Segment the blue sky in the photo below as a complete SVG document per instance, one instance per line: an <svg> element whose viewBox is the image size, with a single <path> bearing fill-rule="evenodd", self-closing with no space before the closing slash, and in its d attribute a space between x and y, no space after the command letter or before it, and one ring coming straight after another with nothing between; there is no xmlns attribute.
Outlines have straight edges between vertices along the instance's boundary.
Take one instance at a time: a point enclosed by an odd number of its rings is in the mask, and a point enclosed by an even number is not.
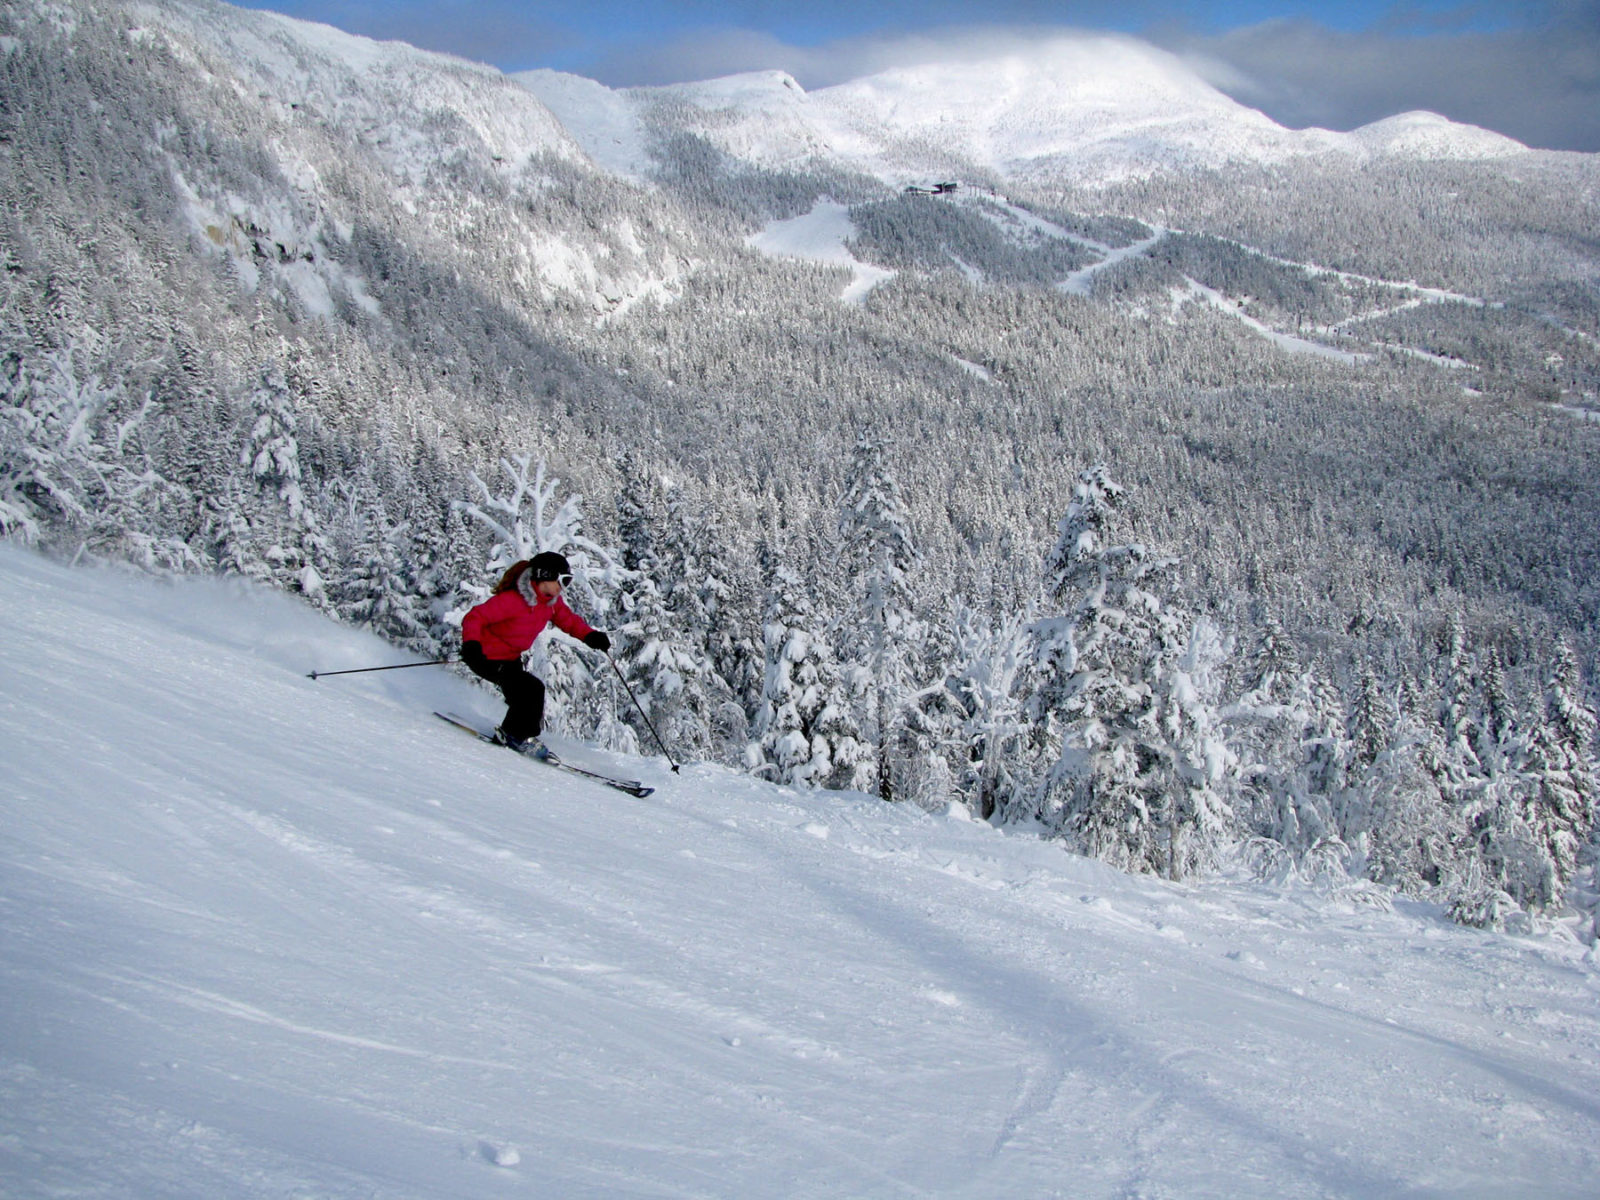
<svg viewBox="0 0 1600 1200"><path fill-rule="evenodd" d="M765 68L787 69L809 88L824 86L984 33L1011 31L1031 35L1044 28L1112 30L1136 35L1190 58L1216 86L1287 125L1346 128L1419 107L1504 133L1536 146L1600 152L1600 0L1319 0L816 0L257 0L249 4L379 38L394 38L514 70L541 66L575 72L614 86L669 83Z"/></svg>

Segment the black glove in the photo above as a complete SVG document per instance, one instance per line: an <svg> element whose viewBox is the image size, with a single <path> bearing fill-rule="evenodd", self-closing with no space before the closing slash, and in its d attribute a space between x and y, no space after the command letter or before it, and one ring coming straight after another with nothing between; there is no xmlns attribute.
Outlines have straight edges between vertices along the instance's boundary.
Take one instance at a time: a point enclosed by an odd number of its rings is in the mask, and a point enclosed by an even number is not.
<svg viewBox="0 0 1600 1200"><path fill-rule="evenodd" d="M606 633L597 630L589 633L582 640L589 647L604 653L609 651L611 644L610 640Z"/></svg>
<svg viewBox="0 0 1600 1200"><path fill-rule="evenodd" d="M481 674L487 667L488 663L480 643L476 641L467 641L462 644L460 657L462 662L475 672Z"/></svg>

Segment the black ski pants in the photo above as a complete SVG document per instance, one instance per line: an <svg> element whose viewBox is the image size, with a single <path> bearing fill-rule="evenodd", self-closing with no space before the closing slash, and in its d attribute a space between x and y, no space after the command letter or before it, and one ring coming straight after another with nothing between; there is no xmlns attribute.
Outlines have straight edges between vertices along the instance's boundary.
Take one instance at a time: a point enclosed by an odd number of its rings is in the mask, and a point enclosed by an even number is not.
<svg viewBox="0 0 1600 1200"><path fill-rule="evenodd" d="M467 664L476 674L498 686L509 707L500 728L507 736L520 741L537 737L542 729L546 690L543 682L525 669L520 659L500 661L476 656Z"/></svg>

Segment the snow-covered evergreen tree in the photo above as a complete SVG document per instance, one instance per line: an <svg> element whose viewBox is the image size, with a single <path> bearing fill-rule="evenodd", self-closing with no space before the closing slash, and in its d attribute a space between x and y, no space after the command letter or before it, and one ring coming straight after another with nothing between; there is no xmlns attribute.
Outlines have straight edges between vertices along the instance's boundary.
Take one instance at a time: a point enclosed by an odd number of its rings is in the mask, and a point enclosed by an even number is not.
<svg viewBox="0 0 1600 1200"><path fill-rule="evenodd" d="M711 701L706 687L709 670L703 659L685 644L653 578L644 574L633 574L621 599L623 619L613 630L613 653L637 701L674 758L701 760L709 756L713 743ZM647 727L640 730L640 740L648 745L654 739Z"/></svg>
<svg viewBox="0 0 1600 1200"><path fill-rule="evenodd" d="M911 609L911 574L919 561L910 529L910 520L896 478L887 466L885 443L867 433L857 439L838 524L840 547L837 577L851 589L851 604L841 615L836 640L843 661L860 674L859 719L863 737L875 750L878 795L885 800L894 799L894 751L914 684L912 676L915 645L921 634Z"/></svg>
<svg viewBox="0 0 1600 1200"><path fill-rule="evenodd" d="M819 630L810 590L790 568L780 563L771 570L764 633L766 676L761 706L754 724L747 762L753 771L782 783L819 787L871 788L876 782L871 749L858 739L836 660Z"/></svg>
<svg viewBox="0 0 1600 1200"><path fill-rule="evenodd" d="M1359 686L1347 726L1354 763L1358 768L1370 767L1390 743L1390 735L1394 719L1394 713L1375 670L1369 665L1361 674Z"/></svg>
<svg viewBox="0 0 1600 1200"><path fill-rule="evenodd" d="M139 447L138 431L153 407L149 396L134 396L114 375L111 361L73 340L59 347L34 351L22 334L12 331L0 336L0 534L28 542L44 541L49 534L76 536L83 545L123 546L153 566L188 567L196 556L152 521L152 513L172 489Z"/></svg>
<svg viewBox="0 0 1600 1200"><path fill-rule="evenodd" d="M1402 759L1398 756L1396 734L1397 713L1371 663L1361 672L1345 726L1345 786L1333 795L1333 816L1338 838L1350 851L1350 873L1363 878L1368 875L1372 835L1392 803Z"/></svg>
<svg viewBox="0 0 1600 1200"><path fill-rule="evenodd" d="M761 658L754 639L758 623L740 610L738 591L739 583L728 566L719 514L694 510L683 487L666 486L666 512L661 541L661 585L666 605L690 650L702 666L713 758L732 764L740 761L749 738L749 724L759 696ZM723 673L731 670L738 686Z"/></svg>
<svg viewBox="0 0 1600 1200"><path fill-rule="evenodd" d="M1454 876L1456 854L1454 816L1439 789L1436 764L1442 744L1442 731L1436 720L1437 704L1420 682L1410 677L1402 687L1391 740L1379 758L1384 784L1373 807L1365 861L1367 878L1409 894L1424 894L1450 883Z"/></svg>
<svg viewBox="0 0 1600 1200"><path fill-rule="evenodd" d="M1534 904L1543 909L1563 902L1580 868L1583 852L1595 830L1596 806L1600 799L1600 776L1596 770L1594 747L1597 722L1594 712L1584 703L1577 661L1569 645L1560 644L1546 682L1544 717L1531 735L1526 766L1530 785L1530 823L1547 868Z"/></svg>
<svg viewBox="0 0 1600 1200"><path fill-rule="evenodd" d="M299 522L305 514L305 500L296 431L298 420L293 397L282 369L273 364L262 368L257 386L251 392L249 402L254 418L239 460L258 485L275 493L291 522Z"/></svg>
<svg viewBox="0 0 1600 1200"><path fill-rule="evenodd" d="M249 518L260 557L279 584L319 603L327 599L328 547L314 512L308 506L302 478L296 402L283 370L273 363L262 367L246 402L251 421L239 459L264 501L253 506Z"/></svg>
<svg viewBox="0 0 1600 1200"><path fill-rule="evenodd" d="M1298 648L1276 617L1269 615L1263 619L1258 642L1249 664L1249 675L1241 702L1257 705L1283 705L1288 703L1302 676L1302 668Z"/></svg>
<svg viewBox="0 0 1600 1200"><path fill-rule="evenodd" d="M357 479L347 490L347 505L330 532L330 541L337 547L341 568L328 591L335 613L349 623L369 629L396 643L432 654L438 648L432 638L426 617L428 598L406 553L411 534L406 524L392 522L370 479Z"/></svg>
<svg viewBox="0 0 1600 1200"><path fill-rule="evenodd" d="M1313 859L1321 861L1341 847L1333 810L1344 785L1345 743L1341 705L1316 668L1302 668L1297 650L1276 619L1266 618L1245 682L1245 691L1233 708L1237 731L1242 829L1256 840L1256 852L1275 868L1284 862L1292 870Z"/></svg>
<svg viewBox="0 0 1600 1200"><path fill-rule="evenodd" d="M1442 732L1442 745L1434 756L1433 769L1437 772L1440 789L1449 803L1458 807L1466 805L1484 782L1484 768L1478 757L1482 720L1475 711L1478 689L1475 665L1467 644L1466 634L1459 613L1452 613L1445 630L1445 666L1439 722Z"/></svg>
<svg viewBox="0 0 1600 1200"><path fill-rule="evenodd" d="M648 575L660 588L662 567L659 548L664 518L664 501L658 480L642 466L637 456L630 452L623 455L619 464L617 489L615 500L618 549L622 566L628 571Z"/></svg>
<svg viewBox="0 0 1600 1200"><path fill-rule="evenodd" d="M950 735L955 783L978 817L1003 823L1031 815L1035 789L1029 771L1028 737L1031 725L1025 707L1025 682L1028 678L1031 648L1028 616L1016 613L993 627L972 607L961 604L954 613L954 649L945 684L959 714Z"/></svg>
<svg viewBox="0 0 1600 1200"><path fill-rule="evenodd" d="M1232 836L1233 807L1231 801L1237 761L1220 714L1223 671L1232 646L1211 622L1202 617L1193 623L1181 652L1170 662L1158 663L1154 681L1159 769L1154 780L1166 796L1166 873L1171 880L1184 878L1201 868L1214 865L1223 846Z"/></svg>
<svg viewBox="0 0 1600 1200"><path fill-rule="evenodd" d="M614 656L646 717L635 717L631 701L626 719L640 721L639 738L648 744L658 734L674 756L693 760L704 759L712 752L715 700L711 669L703 651L685 631L677 613L667 602L663 591L678 582L674 572L693 569L686 561L670 565L663 557L667 550L665 505L662 486L629 453L621 462L616 500L619 550L626 573L619 599L621 609L614 633Z"/></svg>
<svg viewBox="0 0 1600 1200"><path fill-rule="evenodd" d="M1471 714L1462 725L1471 741L1471 760L1476 766L1466 785L1455 790L1455 808L1466 830L1464 849L1474 858L1464 886L1458 887L1453 906L1461 920L1498 927L1509 913L1521 918L1519 910L1540 911L1562 900L1569 877L1559 866L1561 837L1549 841L1542 826L1541 783L1532 738L1522 728L1508 696L1503 665L1497 649L1491 648L1473 679L1477 690L1469 694L1457 686L1458 706Z"/></svg>
<svg viewBox="0 0 1600 1200"><path fill-rule="evenodd" d="M201 543L218 571L265 583L271 580L271 568L262 556L260 546L246 514L253 498L246 495L242 480L234 479L226 484L224 490L207 497L201 523Z"/></svg>
<svg viewBox="0 0 1600 1200"><path fill-rule="evenodd" d="M1059 729L1060 753L1046 780L1042 814L1094 856L1133 870L1176 873L1214 851L1226 806L1214 798L1227 752L1218 740L1209 683L1215 650L1191 644L1191 624L1169 598L1175 560L1136 542L1116 542L1117 520L1127 494L1100 466L1081 474L1047 563L1047 597L1062 613L1036 624L1042 681L1033 699L1034 716Z"/></svg>

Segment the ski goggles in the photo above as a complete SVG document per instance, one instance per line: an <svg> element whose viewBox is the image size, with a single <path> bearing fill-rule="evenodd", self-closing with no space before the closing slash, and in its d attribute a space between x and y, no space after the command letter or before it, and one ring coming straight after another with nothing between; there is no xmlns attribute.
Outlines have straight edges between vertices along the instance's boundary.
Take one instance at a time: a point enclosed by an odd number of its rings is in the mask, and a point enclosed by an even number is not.
<svg viewBox="0 0 1600 1200"><path fill-rule="evenodd" d="M557 581L564 590L573 583L573 575L569 573L557 573L544 569L539 569L532 572L534 582Z"/></svg>

